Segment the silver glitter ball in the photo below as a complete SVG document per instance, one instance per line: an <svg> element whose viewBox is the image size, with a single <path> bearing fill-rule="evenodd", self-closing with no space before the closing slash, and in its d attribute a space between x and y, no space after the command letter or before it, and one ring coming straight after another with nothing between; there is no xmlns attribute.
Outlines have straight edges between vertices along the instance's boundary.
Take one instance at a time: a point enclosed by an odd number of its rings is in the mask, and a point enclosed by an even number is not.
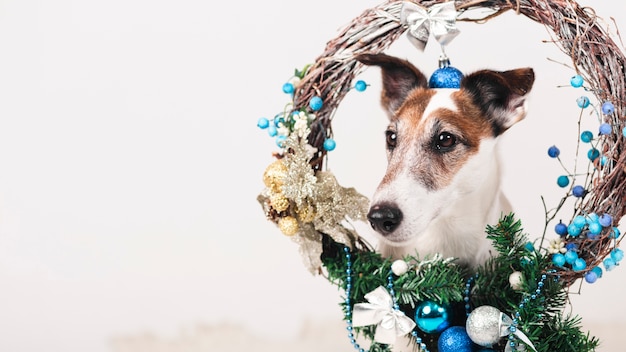
<svg viewBox="0 0 626 352"><path fill-rule="evenodd" d="M501 313L500 310L494 307L485 305L475 308L470 314L466 322L466 330L471 340L478 345L485 347L490 347L501 339L500 330Z"/></svg>

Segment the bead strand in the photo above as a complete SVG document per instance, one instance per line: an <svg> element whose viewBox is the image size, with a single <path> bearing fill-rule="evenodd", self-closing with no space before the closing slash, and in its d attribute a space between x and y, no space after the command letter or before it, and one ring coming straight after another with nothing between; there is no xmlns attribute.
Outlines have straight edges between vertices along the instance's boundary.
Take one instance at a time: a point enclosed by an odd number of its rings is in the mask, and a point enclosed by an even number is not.
<svg viewBox="0 0 626 352"><path fill-rule="evenodd" d="M478 276L478 274L475 274L475 275L468 278L465 285L464 294L464 300L465 304L466 316L470 316L471 310L470 299L471 287L475 280Z"/></svg>

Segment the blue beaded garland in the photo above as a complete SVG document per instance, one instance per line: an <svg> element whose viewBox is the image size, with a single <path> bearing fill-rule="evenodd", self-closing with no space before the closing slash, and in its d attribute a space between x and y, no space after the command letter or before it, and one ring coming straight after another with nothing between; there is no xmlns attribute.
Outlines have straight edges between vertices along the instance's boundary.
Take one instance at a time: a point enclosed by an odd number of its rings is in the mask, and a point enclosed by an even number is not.
<svg viewBox="0 0 626 352"><path fill-rule="evenodd" d="M313 96L309 102L309 107L314 111L319 111L323 106L323 102L322 98L318 96Z"/></svg>
<svg viewBox="0 0 626 352"><path fill-rule="evenodd" d="M548 155L552 158L556 158L560 155L560 151L559 148L553 145L548 150Z"/></svg>
<svg viewBox="0 0 626 352"><path fill-rule="evenodd" d="M610 124L606 123L602 123L599 128L599 134L602 135L608 135L612 133L612 128Z"/></svg>
<svg viewBox="0 0 626 352"><path fill-rule="evenodd" d="M562 175L557 178L557 185L562 188L568 186L570 181L568 176L564 175Z"/></svg>
<svg viewBox="0 0 626 352"><path fill-rule="evenodd" d="M574 197L579 197L579 198L584 196L586 192L584 187L579 185L577 185L572 188L572 195L576 196Z"/></svg>
<svg viewBox="0 0 626 352"><path fill-rule="evenodd" d="M590 131L585 131L581 133L581 137L580 137L582 142L586 143L590 143L593 139L593 133Z"/></svg>
<svg viewBox="0 0 626 352"><path fill-rule="evenodd" d="M439 352L471 352L473 347L473 343L466 331L465 327L459 326L452 326L441 333L441 334L438 340L438 348Z"/></svg>
<svg viewBox="0 0 626 352"><path fill-rule="evenodd" d="M570 80L570 85L573 87L578 88L583 86L584 82L584 80L582 76L580 75L574 75Z"/></svg>
<svg viewBox="0 0 626 352"><path fill-rule="evenodd" d="M577 98L576 102L579 107L585 109L583 108L587 108L590 104L590 101L588 97L584 96L580 96L582 97Z"/></svg>
<svg viewBox="0 0 626 352"><path fill-rule="evenodd" d="M614 105L610 102L609 103L608 101L603 103L601 108L603 113L603 114L607 115L614 114L612 113L616 110L615 109Z"/></svg>
<svg viewBox="0 0 626 352"><path fill-rule="evenodd" d="M366 82L362 80L358 80L355 84L354 88L358 91L361 92L365 91L367 87L367 86Z"/></svg>

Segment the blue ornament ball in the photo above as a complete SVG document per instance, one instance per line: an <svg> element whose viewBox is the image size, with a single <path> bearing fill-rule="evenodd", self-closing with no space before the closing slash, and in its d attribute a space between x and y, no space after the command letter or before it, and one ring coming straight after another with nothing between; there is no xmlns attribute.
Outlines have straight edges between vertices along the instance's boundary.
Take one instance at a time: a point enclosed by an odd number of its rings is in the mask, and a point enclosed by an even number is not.
<svg viewBox="0 0 626 352"><path fill-rule="evenodd" d="M590 143L593 139L593 135L591 131L583 131L581 135L581 141L585 143Z"/></svg>
<svg viewBox="0 0 626 352"><path fill-rule="evenodd" d="M322 98L318 96L313 96L309 102L309 107L314 111L319 111L323 106L323 102Z"/></svg>
<svg viewBox="0 0 626 352"><path fill-rule="evenodd" d="M556 158L560 155L560 151L559 148L553 145L548 150L548 155L552 158Z"/></svg>
<svg viewBox="0 0 626 352"><path fill-rule="evenodd" d="M324 140L323 146L326 151L333 151L336 147L336 143L334 139L329 139L331 138Z"/></svg>
<svg viewBox="0 0 626 352"><path fill-rule="evenodd" d="M366 82L362 80L358 80L355 84L355 86L354 86L357 91L362 92L366 90L367 86Z"/></svg>
<svg viewBox="0 0 626 352"><path fill-rule="evenodd" d="M426 333L437 333L442 331L449 327L450 323L450 319L447 307L440 305L436 302L427 300L422 302L416 307L415 320L417 327L422 331Z"/></svg>
<svg viewBox="0 0 626 352"><path fill-rule="evenodd" d="M582 76L580 75L576 75L572 77L571 76L570 82L571 86L577 88L581 87L584 83L584 80Z"/></svg>
<svg viewBox="0 0 626 352"><path fill-rule="evenodd" d="M601 109L602 109L603 114L608 115L613 114L613 113L615 109L614 105L610 102L606 101L608 102L604 102Z"/></svg>
<svg viewBox="0 0 626 352"><path fill-rule="evenodd" d="M576 102L579 107L585 109L583 108L587 108L590 104L590 101L588 97L584 96L580 96L582 97L577 98Z"/></svg>
<svg viewBox="0 0 626 352"><path fill-rule="evenodd" d="M460 88L460 83L463 77L463 75L461 71L451 66L445 66L441 67L434 71L429 80L429 88Z"/></svg>
<svg viewBox="0 0 626 352"><path fill-rule="evenodd" d="M565 257L564 255L560 253L557 253L552 256L552 262L557 266L562 267L565 263L566 262Z"/></svg>
<svg viewBox="0 0 626 352"><path fill-rule="evenodd" d="M579 185L577 185L572 188L572 193L574 196L579 198L584 196L586 192L584 187Z"/></svg>
<svg viewBox="0 0 626 352"><path fill-rule="evenodd" d="M562 175L558 177L557 182L558 186L563 188L569 185L569 177L565 175Z"/></svg>
<svg viewBox="0 0 626 352"><path fill-rule="evenodd" d="M562 236L567 234L567 226L561 222L559 222L555 227L555 231L557 234Z"/></svg>
<svg viewBox="0 0 626 352"><path fill-rule="evenodd" d="M291 83L284 83L282 87L282 91L287 94L291 94L293 93L295 89L293 84Z"/></svg>
<svg viewBox="0 0 626 352"><path fill-rule="evenodd" d="M606 123L602 123L599 128L599 134L602 135L607 135L611 134L612 130L612 128L610 124Z"/></svg>
<svg viewBox="0 0 626 352"><path fill-rule="evenodd" d="M465 327L459 326L453 326L443 331L438 340L438 348L439 352L472 352L473 347L473 343L466 331Z"/></svg>

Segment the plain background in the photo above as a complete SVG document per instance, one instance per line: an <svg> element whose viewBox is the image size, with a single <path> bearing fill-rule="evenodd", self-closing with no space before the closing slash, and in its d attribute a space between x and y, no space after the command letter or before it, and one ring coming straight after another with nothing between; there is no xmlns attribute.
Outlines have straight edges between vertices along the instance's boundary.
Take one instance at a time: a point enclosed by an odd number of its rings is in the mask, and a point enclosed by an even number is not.
<svg viewBox="0 0 626 352"><path fill-rule="evenodd" d="M320 277L312 277L302 265L295 245L266 220L255 197L263 188L261 176L277 147L265 132L256 128L257 118L274 116L289 100L280 90L295 70L313 61L343 25L379 1L359 0L209 2L196 0L151 0L69 1L0 0L0 351L23 352L111 351L120 338L144 334L172 340L199 326L217 327L228 325L287 347L307 325L341 324L340 291ZM573 165L578 115L575 99L586 92L569 87L571 59L558 50L543 27L511 12L484 24L459 23L462 33L447 48L453 64L466 72L481 68L505 69L532 66L538 78L531 95L529 116L506 134L503 141L504 188L529 234L539 235L544 227L541 194L553 206L564 193L554 183L563 170L545 154L549 145L558 144L566 164ZM378 105L379 73L373 68L361 76L372 86L364 93L351 92L338 110L334 126L337 145L327 164L341 182L371 196L385 169L383 145L384 116ZM582 315L585 325L626 329L624 269L618 268L593 285L582 284L581 295L572 295L571 312ZM416 52L403 36L389 52L410 59L427 74L436 68L439 49L431 42L424 53ZM615 32L611 15L624 30L626 6L618 0L586 0ZM602 337L608 345L623 338L602 328L591 333ZM586 111L582 123L595 131L598 122ZM348 341L338 340L333 350L351 351ZM369 236L367 226L361 226L364 236Z"/></svg>

